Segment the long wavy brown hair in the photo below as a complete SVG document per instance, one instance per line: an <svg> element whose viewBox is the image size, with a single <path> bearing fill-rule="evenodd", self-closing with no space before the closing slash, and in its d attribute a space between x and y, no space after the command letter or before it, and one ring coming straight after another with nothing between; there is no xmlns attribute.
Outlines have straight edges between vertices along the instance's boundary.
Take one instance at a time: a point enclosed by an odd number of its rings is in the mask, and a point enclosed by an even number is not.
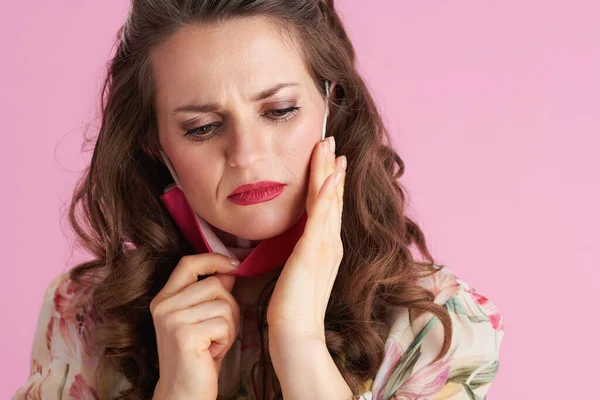
<svg viewBox="0 0 600 400"><path fill-rule="evenodd" d="M150 301L161 290L180 258L195 251L176 225L159 198L173 178L159 156L158 134L153 105L154 91L150 55L152 49L186 24L214 24L241 17L263 17L276 24L282 35L296 46L317 86L322 88L324 79L338 83L331 99L327 131L335 137L339 153L347 156L348 161L341 235L344 247L344 254L326 312L326 344L342 375L354 393L359 393L365 380L374 377L383 360L385 341L390 331L385 312L391 305L409 308L411 321L428 311L440 320L445 330L444 344L435 362L448 352L451 341L451 320L445 307L433 303L434 294L418 285L416 279L439 271L427 247L423 232L415 222L405 215L405 191L398 180L404 173L404 163L392 146L392 141L366 85L357 71L355 51L331 0L132 0L129 17L118 33L115 53L110 62L101 92L101 124L95 142L91 163L78 183L69 208L69 221L77 237L77 244L91 252L91 259L72 268L69 277L77 283L94 285L90 307L96 320L94 334L95 350L100 360L96 380L101 382L104 370L110 369L124 375L132 387L121 392L119 398L144 399L152 397L159 373L155 332L149 308ZM282 398L279 382L271 364L264 338L261 333L262 353L255 367L261 366L264 392L258 396L256 382L252 382L256 399ZM265 313L274 285L273 280L260 297L259 327L266 326ZM101 273L102 280L86 280L89 273ZM419 253L420 259L411 253L412 245Z"/></svg>

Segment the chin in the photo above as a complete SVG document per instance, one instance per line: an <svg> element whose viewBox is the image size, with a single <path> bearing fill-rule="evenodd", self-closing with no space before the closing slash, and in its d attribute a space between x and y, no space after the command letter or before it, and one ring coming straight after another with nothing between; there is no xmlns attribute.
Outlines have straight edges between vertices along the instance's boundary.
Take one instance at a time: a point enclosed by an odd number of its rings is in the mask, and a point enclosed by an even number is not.
<svg viewBox="0 0 600 400"><path fill-rule="evenodd" d="M291 213L288 209L256 211L246 214L238 215L234 221L230 221L229 226L231 227L227 231L239 237L253 241L260 241L280 235L288 229L301 217L304 212L304 208Z"/></svg>
<svg viewBox="0 0 600 400"><path fill-rule="evenodd" d="M278 215L278 213L267 215L257 215L237 220L232 228L229 232L239 237L253 241L258 241L274 237L286 231L293 223L290 219L288 213L284 215Z"/></svg>

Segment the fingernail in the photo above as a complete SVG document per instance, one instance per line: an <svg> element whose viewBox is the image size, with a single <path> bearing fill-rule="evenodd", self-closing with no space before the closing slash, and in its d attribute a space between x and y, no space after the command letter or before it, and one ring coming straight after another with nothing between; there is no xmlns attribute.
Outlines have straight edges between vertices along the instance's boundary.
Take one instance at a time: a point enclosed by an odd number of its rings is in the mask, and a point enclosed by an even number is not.
<svg viewBox="0 0 600 400"><path fill-rule="evenodd" d="M236 267L240 265L240 261L237 260L232 258L229 258L230 261L233 266Z"/></svg>
<svg viewBox="0 0 600 400"><path fill-rule="evenodd" d="M331 148L331 152L335 154L335 140L333 136L330 136L329 139L330 146Z"/></svg>
<svg viewBox="0 0 600 400"><path fill-rule="evenodd" d="M326 156L328 152L327 149L328 139L324 139L321 144L323 156L324 155Z"/></svg>
<svg viewBox="0 0 600 400"><path fill-rule="evenodd" d="M347 160L346 156L342 156L342 161L341 161L343 169L346 170L347 168Z"/></svg>

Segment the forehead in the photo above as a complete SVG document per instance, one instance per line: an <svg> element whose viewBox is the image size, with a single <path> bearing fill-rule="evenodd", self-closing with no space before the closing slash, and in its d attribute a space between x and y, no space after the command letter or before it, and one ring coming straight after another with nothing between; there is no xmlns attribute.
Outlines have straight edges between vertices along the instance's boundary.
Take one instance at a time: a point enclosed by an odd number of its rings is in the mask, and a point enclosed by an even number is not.
<svg viewBox="0 0 600 400"><path fill-rule="evenodd" d="M263 18L239 18L220 25L189 25L182 28L152 52L151 56L152 68L154 76L157 101L166 105L175 100L179 101L187 94L215 100L229 88L233 88L245 97L276 82L294 80L304 84L309 80L309 75L299 52L277 29L273 23Z"/></svg>

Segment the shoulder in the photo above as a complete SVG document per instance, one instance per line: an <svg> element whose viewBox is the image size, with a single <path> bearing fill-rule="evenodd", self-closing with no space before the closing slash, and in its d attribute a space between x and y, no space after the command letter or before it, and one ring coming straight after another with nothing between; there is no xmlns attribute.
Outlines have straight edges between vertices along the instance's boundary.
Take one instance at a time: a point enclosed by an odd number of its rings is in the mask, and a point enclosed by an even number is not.
<svg viewBox="0 0 600 400"><path fill-rule="evenodd" d="M91 350L92 346L91 340L95 322L92 301L93 290L91 285L83 284L71 280L69 272L64 272L55 278L50 284L44 296L41 318L48 319L47 345L53 357L59 358L66 362L70 361L85 362L92 362L94 357Z"/></svg>
<svg viewBox="0 0 600 400"><path fill-rule="evenodd" d="M32 396L36 398L53 398L58 394L78 398L98 398L97 390L94 385L98 361L92 341L95 324L94 313L91 307L92 286L71 281L69 272L63 272L51 281L45 291L39 312L38 319L31 350L29 377L16 391L13 399L23 399Z"/></svg>
<svg viewBox="0 0 600 400"><path fill-rule="evenodd" d="M492 301L478 292L470 285L445 266L437 266L439 271L429 276L418 279L414 282L434 293L434 302L446 308L450 316L452 324L452 338L450 350L445 357L433 363L442 347L444 339L444 330L440 321L428 312L411 322L407 307L395 307L390 309L389 320L391 327L390 334L386 342L384 360L374 380L368 381L364 387L368 392L367 398L372 395L374 399L433 398L437 399L460 398L460 394L464 394L465 398L480 398L471 395L483 398L498 370L499 362L499 347L504 334L503 318Z"/></svg>

